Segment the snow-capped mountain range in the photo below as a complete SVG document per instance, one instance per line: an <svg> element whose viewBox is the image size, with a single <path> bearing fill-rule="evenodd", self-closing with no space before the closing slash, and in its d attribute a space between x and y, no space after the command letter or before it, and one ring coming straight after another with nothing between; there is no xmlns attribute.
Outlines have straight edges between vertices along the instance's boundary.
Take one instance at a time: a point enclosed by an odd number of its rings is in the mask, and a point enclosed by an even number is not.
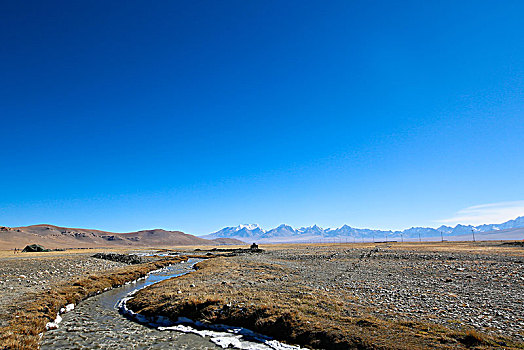
<svg viewBox="0 0 524 350"><path fill-rule="evenodd" d="M524 228L524 215L500 224L485 224L477 226L459 224L453 227L443 225L437 228L421 227L414 227L401 231L391 231L355 228L345 225L334 229L328 228L324 229L316 225L296 229L288 225L283 224L270 230L265 230L256 224L242 225L224 228L218 231L201 237L206 239L223 238L233 238L248 242L256 241L262 243L293 242L303 242L342 241L351 242L356 241L413 240L433 238L468 237L477 234L488 233L507 232L513 229ZM491 239L511 239L500 237Z"/></svg>

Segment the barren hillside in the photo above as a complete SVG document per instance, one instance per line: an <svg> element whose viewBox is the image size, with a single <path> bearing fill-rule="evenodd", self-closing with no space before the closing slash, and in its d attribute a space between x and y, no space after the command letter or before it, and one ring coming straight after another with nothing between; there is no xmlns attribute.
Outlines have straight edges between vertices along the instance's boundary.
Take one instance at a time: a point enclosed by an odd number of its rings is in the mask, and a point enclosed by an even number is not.
<svg viewBox="0 0 524 350"><path fill-rule="evenodd" d="M5 249L22 248L28 244L40 244L47 248L75 248L98 247L131 247L135 246L140 247L159 247L179 245L211 245L224 244L224 242L208 240L178 231L168 231L160 229L146 230L136 232L122 233L115 233L91 229L69 228L43 224L23 227L0 227L0 249ZM243 244L239 240L236 244ZM235 242L227 242L231 244Z"/></svg>

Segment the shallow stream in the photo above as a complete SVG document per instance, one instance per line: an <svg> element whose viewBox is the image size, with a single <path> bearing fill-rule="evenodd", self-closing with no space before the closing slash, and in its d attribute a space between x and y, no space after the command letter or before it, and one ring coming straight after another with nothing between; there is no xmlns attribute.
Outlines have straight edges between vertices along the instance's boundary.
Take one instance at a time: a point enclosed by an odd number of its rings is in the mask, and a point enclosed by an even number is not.
<svg viewBox="0 0 524 350"><path fill-rule="evenodd" d="M128 294L136 290L172 277L178 276L190 272L196 260L192 259L186 263L177 264L152 273L147 278L105 292L85 300L75 307L73 311L61 315L63 319L58 329L47 331L42 340L41 349L107 349L113 347L119 349L221 349L209 340L196 334L162 331L139 324L121 315L118 309L118 302Z"/></svg>

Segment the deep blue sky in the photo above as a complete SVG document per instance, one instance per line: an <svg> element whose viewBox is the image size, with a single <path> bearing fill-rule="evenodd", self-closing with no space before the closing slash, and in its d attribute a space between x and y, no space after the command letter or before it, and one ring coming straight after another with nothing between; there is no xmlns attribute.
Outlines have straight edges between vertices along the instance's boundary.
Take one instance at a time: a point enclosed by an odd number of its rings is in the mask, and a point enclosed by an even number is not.
<svg viewBox="0 0 524 350"><path fill-rule="evenodd" d="M451 223L461 209L482 204L524 200L524 1L127 1L4 1L0 3L0 161L0 225L17 226L41 223L122 231L158 227L202 234L240 223L258 223L267 228L283 223L300 226L316 224L331 227L347 224L358 227L397 229L415 225L438 226L443 219Z"/></svg>

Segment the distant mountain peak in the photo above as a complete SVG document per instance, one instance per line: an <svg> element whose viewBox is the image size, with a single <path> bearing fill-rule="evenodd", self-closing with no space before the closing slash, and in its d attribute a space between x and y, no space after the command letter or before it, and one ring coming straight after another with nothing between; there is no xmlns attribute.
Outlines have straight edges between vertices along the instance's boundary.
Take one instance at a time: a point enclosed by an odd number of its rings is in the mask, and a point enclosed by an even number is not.
<svg viewBox="0 0 524 350"><path fill-rule="evenodd" d="M234 227L228 227L203 237L208 238L235 238L247 241L268 242L298 242L336 240L335 239L348 241L357 238L372 240L385 238L384 239L396 240L427 237L457 236L471 234L473 230L476 233L491 232L510 229L520 228L524 228L524 216L520 216L515 219L499 224L485 224L476 226L470 225L458 224L454 227L443 225L437 228L423 227L413 227L400 231L354 228L346 224L338 228L328 228L324 229L315 224L308 227L303 227L296 229L291 226L286 224L282 224L270 230L263 230L258 224L245 224Z"/></svg>
<svg viewBox="0 0 524 350"><path fill-rule="evenodd" d="M315 225L300 228L296 230L297 232L304 233L323 233L325 230L315 224Z"/></svg>
<svg viewBox="0 0 524 350"><path fill-rule="evenodd" d="M292 228L292 227L286 224L282 224L277 227L278 228Z"/></svg>

